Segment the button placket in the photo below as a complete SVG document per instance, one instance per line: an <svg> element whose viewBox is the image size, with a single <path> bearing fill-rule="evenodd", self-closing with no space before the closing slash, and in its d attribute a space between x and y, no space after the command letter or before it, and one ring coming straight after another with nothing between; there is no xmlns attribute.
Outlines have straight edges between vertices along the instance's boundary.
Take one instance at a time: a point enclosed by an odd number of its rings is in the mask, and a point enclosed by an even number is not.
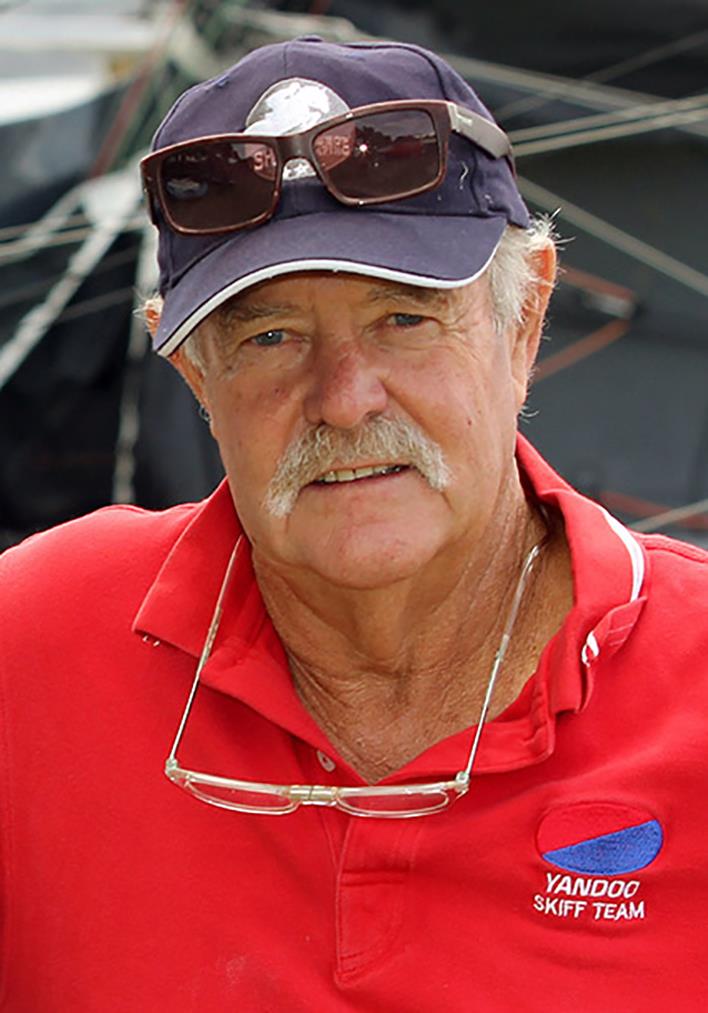
<svg viewBox="0 0 708 1013"><path fill-rule="evenodd" d="M402 929L407 922L406 915L409 876L412 868L415 850L422 828L422 820L393 820L350 817L339 864L336 886L336 978L343 987L371 970L396 951L401 942Z"/></svg>

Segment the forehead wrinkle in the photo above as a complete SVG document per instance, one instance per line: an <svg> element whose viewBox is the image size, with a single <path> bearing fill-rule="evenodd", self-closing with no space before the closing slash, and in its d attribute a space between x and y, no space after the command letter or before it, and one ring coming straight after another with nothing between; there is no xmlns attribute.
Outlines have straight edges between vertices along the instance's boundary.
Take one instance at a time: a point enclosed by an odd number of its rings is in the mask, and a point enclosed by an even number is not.
<svg viewBox="0 0 708 1013"><path fill-rule="evenodd" d="M246 303L235 301L215 310L215 314L220 321L226 324L234 321L248 323L259 320L267 319L293 312L296 308L293 304L287 303L252 302Z"/></svg>
<svg viewBox="0 0 708 1013"><path fill-rule="evenodd" d="M415 301L423 305L446 305L449 301L449 293L445 290L429 287L416 286L403 283L387 282L386 284L374 286L370 289L367 295L367 301L374 302L383 302L392 300L403 302Z"/></svg>
<svg viewBox="0 0 708 1013"><path fill-rule="evenodd" d="M303 308L299 305L287 302L271 302L267 300L258 300L250 293L246 292L233 297L222 306L214 310L213 317L219 325L228 327L231 322L251 323L297 312ZM367 291L364 298L365 302L374 304L382 302L413 302L425 306L445 306L450 303L452 295L448 290L412 285L400 282L387 281L381 284L371 286Z"/></svg>

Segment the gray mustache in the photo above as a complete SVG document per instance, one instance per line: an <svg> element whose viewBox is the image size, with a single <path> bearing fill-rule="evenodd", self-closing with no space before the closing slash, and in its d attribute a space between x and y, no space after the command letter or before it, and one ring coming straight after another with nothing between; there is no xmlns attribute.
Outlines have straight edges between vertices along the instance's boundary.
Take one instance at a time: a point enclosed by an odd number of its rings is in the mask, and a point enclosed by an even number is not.
<svg viewBox="0 0 708 1013"><path fill-rule="evenodd" d="M375 417L355 430L346 430L322 425L307 431L290 445L279 462L267 489L263 504L266 511L276 517L285 517L292 511L301 489L334 468L345 468L365 464L403 464L415 467L433 489L440 491L449 484L451 474L440 447L417 426L408 420Z"/></svg>

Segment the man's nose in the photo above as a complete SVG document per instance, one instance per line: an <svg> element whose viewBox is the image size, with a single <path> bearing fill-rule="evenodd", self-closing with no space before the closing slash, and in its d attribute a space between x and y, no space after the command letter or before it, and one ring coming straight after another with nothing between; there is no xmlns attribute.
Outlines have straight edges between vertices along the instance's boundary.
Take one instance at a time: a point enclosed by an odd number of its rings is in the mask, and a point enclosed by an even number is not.
<svg viewBox="0 0 708 1013"><path fill-rule="evenodd" d="M367 357L366 352L353 343L342 343L328 348L319 350L315 357L304 408L307 421L314 425L322 423L344 429L355 428L371 416L379 414L385 410L387 403L387 394L380 368Z"/></svg>

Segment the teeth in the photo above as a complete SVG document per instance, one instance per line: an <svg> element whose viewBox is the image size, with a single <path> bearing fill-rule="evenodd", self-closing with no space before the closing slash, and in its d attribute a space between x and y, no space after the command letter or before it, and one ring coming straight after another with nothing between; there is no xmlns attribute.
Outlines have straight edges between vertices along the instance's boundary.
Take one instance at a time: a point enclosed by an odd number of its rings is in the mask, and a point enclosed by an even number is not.
<svg viewBox="0 0 708 1013"><path fill-rule="evenodd" d="M317 482L328 484L343 482L350 482L359 479L374 476L385 475L402 471L407 466L403 465L381 465L383 466L364 467L353 469L346 469L332 470L324 474Z"/></svg>

